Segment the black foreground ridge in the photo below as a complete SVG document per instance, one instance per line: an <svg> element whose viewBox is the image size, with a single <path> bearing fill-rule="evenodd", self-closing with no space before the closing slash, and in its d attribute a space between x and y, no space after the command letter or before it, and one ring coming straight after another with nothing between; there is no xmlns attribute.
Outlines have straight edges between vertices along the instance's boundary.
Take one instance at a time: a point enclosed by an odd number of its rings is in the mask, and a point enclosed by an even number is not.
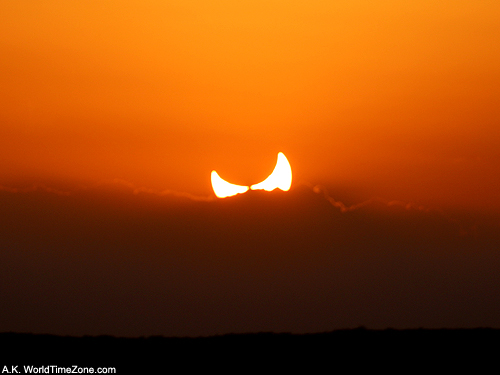
<svg viewBox="0 0 500 375"><path fill-rule="evenodd" d="M306 366L311 368L327 363L334 366L353 364L358 360L357 366L389 366L404 362L419 367L430 363L454 366L474 361L479 365L494 361L500 347L500 329L485 328L465 329L397 329L372 330L361 327L356 329L337 330L331 332L307 334L274 333L266 332L247 334L230 334L206 337L167 337L157 336L133 338L106 336L87 336L79 337L7 332L0 334L0 344L3 349L0 366L9 369L16 364L17 370L22 374L26 365L36 367L38 373L56 373L54 368L49 372L48 366L71 366L115 369L116 373L135 373L142 370L165 369L181 366L203 369L215 367L219 369L255 368L273 365L280 367Z"/></svg>

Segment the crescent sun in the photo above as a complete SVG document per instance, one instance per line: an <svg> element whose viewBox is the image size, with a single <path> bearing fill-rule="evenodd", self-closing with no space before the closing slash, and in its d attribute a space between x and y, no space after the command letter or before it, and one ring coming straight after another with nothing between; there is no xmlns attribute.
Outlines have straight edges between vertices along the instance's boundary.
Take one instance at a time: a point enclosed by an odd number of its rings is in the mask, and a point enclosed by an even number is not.
<svg viewBox="0 0 500 375"><path fill-rule="evenodd" d="M277 188L284 191L288 191L291 187L292 177L291 167L287 159L283 153L279 151L276 165L272 173L262 182L250 186L243 186L229 183L220 177L214 169L211 173L211 180L213 191L218 198L223 198L247 192L249 189L254 190L260 190L271 191L277 189Z"/></svg>

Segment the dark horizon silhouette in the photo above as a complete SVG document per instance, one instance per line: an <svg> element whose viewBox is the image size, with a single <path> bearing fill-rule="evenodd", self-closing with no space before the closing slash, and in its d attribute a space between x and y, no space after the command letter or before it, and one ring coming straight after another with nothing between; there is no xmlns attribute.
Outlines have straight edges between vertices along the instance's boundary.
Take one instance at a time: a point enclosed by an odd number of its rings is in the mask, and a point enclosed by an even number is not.
<svg viewBox="0 0 500 375"><path fill-rule="evenodd" d="M24 366L49 368L47 366L100 368L105 369L106 373L138 373L166 371L186 368L205 371L212 368L224 373L232 373L236 371L269 369L323 371L327 368L345 370L353 368L367 370L381 369L399 372L404 369L462 369L469 366L479 371L491 369L495 364L500 330L487 328L465 329L455 329L369 330L364 327L342 330L312 334L300 334L262 332L247 334L231 334L197 338L181 337L164 337L158 336L129 338L106 336L88 336L80 337L7 333L0 333L0 343L5 347L2 366L24 368Z"/></svg>

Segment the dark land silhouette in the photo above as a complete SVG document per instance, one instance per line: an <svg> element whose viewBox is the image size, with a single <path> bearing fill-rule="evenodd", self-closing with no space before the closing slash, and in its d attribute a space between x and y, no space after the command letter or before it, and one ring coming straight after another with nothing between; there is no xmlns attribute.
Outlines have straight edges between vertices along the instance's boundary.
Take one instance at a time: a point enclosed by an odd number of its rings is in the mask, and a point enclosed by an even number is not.
<svg viewBox="0 0 500 375"><path fill-rule="evenodd" d="M280 334L265 332L249 334L231 334L207 337L163 337L159 336L132 338L105 336L89 336L79 337L7 333L0 333L0 343L3 348L2 365L60 366L103 367L114 367L117 374L136 373L205 370L216 370L226 372L237 372L247 370L286 370L291 369L351 371L358 369L379 369L403 371L413 369L447 370L472 366L477 370L495 364L499 346L500 330L483 328L469 329L455 329L371 330L361 328L303 335L284 333Z"/></svg>

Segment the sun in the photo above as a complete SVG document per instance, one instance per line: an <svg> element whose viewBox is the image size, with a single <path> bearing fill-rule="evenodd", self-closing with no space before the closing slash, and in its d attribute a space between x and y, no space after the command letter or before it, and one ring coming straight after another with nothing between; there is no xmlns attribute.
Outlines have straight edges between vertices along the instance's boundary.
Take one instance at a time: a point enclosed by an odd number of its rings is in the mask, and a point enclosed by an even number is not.
<svg viewBox="0 0 500 375"><path fill-rule="evenodd" d="M213 191L218 198L223 198L247 192L249 189L254 190L260 190L271 191L277 189L277 188L284 191L288 191L290 189L292 181L292 174L291 167L287 159L283 153L279 151L276 165L272 173L262 182L250 186L243 186L229 183L221 178L214 169L211 173L211 179Z"/></svg>

